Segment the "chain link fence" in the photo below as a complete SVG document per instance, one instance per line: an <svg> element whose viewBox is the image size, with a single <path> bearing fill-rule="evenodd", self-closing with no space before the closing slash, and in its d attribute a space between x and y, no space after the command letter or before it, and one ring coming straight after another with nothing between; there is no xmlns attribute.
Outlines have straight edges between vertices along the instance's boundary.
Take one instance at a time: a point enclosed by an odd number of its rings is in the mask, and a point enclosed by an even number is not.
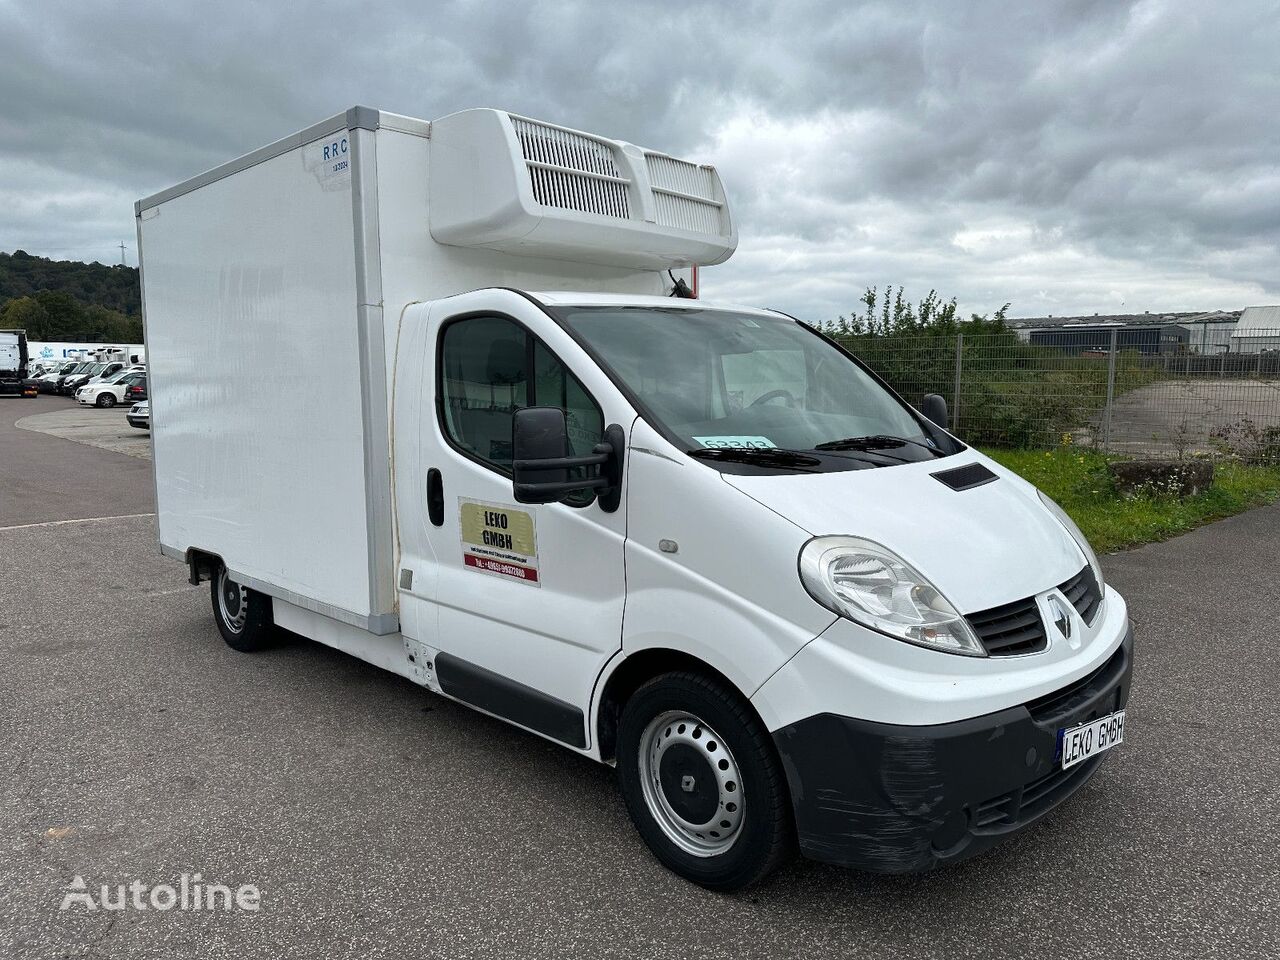
<svg viewBox="0 0 1280 960"><path fill-rule="evenodd" d="M1118 348L1114 332L1109 348L1073 350L1024 342L1013 332L935 336L869 335L840 338L842 343L917 407L928 393L942 394L949 404L953 432L974 445L1036 449L1072 444L1137 458L1180 459L1195 456L1232 457L1248 462L1280 465L1280 331L1252 331L1228 352L1148 354Z"/></svg>

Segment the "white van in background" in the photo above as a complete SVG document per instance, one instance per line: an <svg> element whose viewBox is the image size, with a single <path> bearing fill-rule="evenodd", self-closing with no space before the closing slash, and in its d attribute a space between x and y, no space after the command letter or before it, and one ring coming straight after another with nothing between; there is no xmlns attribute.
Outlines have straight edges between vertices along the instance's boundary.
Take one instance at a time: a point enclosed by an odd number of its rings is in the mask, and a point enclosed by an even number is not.
<svg viewBox="0 0 1280 960"><path fill-rule="evenodd" d="M653 853L676 873L714 889L738 889L763 877L794 849L832 863L895 874L969 857L1041 817L1083 786L1122 737L1133 655L1128 613L1075 524L1033 487L948 433L940 397L915 411L860 362L812 327L777 312L690 299L697 267L727 260L737 244L732 217L716 170L628 143L492 110L468 110L431 123L358 107L138 203L160 548L209 584L214 619L228 645L247 652L268 646L276 625L329 645L616 768L630 815Z"/></svg>

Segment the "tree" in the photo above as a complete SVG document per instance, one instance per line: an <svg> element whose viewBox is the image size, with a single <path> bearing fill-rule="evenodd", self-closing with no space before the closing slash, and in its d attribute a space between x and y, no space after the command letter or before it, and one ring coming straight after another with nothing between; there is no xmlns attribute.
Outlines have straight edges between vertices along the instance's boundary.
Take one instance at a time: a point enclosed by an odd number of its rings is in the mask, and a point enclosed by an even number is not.
<svg viewBox="0 0 1280 960"><path fill-rule="evenodd" d="M139 318L129 317L95 303L84 310L86 333L89 339L100 339L105 341L142 342L142 324Z"/></svg>
<svg viewBox="0 0 1280 960"><path fill-rule="evenodd" d="M35 298L28 296L10 300L0 312L0 327L8 329L21 329L26 331L30 340L48 340L49 315L44 306Z"/></svg>
<svg viewBox="0 0 1280 960"><path fill-rule="evenodd" d="M46 311L48 318L48 327L45 338L52 340L72 340L81 339L84 332L84 308L71 294L46 290L42 290L34 297Z"/></svg>
<svg viewBox="0 0 1280 960"><path fill-rule="evenodd" d="M887 285L882 296L876 287L867 287L860 299L861 309L825 325L824 330L834 336L945 335L953 335L959 329L958 324L964 322L966 331L989 333L1005 330L1005 320L1010 304L1006 303L992 315L971 314L969 321L959 320L956 297L945 300L933 289L914 306L904 296L904 288Z"/></svg>

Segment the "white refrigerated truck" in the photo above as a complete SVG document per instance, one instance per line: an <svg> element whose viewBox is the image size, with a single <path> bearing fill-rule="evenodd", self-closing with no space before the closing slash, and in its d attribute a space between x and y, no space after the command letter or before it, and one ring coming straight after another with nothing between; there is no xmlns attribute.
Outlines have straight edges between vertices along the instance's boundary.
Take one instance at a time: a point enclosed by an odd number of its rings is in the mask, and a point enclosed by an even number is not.
<svg viewBox="0 0 1280 960"><path fill-rule="evenodd" d="M617 768L627 807L650 849L675 872L712 888L735 889L762 877L789 852L888 873L920 870L976 853L1040 817L1082 786L1123 734L1133 648L1127 612L1077 527L1036 489L948 433L940 397L916 411L841 347L788 315L689 299L688 270L726 260L736 247L736 232L717 171L654 150L494 110L465 110L430 123L359 107L137 203L161 551L188 564L192 583L209 580L214 618L228 645L251 652L284 626Z"/></svg>

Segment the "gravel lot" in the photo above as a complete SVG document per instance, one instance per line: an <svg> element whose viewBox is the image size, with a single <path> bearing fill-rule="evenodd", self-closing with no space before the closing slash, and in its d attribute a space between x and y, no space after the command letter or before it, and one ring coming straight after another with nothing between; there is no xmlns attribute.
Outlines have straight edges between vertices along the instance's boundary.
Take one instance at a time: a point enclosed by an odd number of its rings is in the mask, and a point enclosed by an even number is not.
<svg viewBox="0 0 1280 960"><path fill-rule="evenodd" d="M985 857L925 876L884 879L799 861L747 896L716 896L675 879L651 859L630 826L608 769L450 703L322 646L297 639L256 657L236 654L222 643L210 619L207 586L189 587L183 567L159 557L152 517L31 525L66 519L151 512L151 482L146 461L10 426L37 406L66 402L45 398L0 407L0 957L212 957L831 957L1274 957L1280 954L1279 761L1275 625L1280 619L1280 507L1265 508L1160 545L1105 558L1107 578L1129 598L1138 630L1138 660L1125 742L1086 789L1047 821ZM184 870L227 885L256 884L263 895L258 913L58 911L64 893L76 874L90 883L174 883Z"/></svg>

